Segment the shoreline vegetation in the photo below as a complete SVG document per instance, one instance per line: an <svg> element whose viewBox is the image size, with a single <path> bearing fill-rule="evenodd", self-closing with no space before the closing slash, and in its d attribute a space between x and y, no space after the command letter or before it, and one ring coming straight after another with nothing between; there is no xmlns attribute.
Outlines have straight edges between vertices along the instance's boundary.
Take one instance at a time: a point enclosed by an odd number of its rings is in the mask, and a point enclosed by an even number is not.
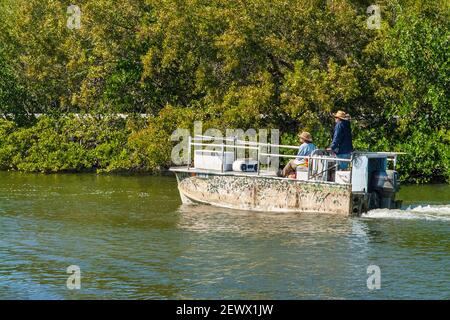
<svg viewBox="0 0 450 320"><path fill-rule="evenodd" d="M203 0L79 0L80 28L68 28L68 2L51 0L0 0L0 115L0 170L35 172L159 173L169 167L172 148L171 133L178 128L193 130L193 121L202 121L203 129L216 128L224 132L228 128L280 129L282 144L297 144L298 131L311 131L319 148L329 147L334 123L330 114L341 109L351 114L355 150L407 152L399 158L398 168L402 181L411 183L450 182L450 3L445 0L426 2L419 0L377 1L382 16L376 17L366 11L370 1L342 0L249 0L243 1ZM379 28L368 28L367 19L380 19Z"/></svg>

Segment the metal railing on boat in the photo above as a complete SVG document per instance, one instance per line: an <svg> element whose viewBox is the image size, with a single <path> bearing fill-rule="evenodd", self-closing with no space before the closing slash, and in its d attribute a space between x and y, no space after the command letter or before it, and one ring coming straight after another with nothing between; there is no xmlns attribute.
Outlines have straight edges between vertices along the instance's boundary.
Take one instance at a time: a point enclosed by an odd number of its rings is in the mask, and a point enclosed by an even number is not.
<svg viewBox="0 0 450 320"><path fill-rule="evenodd" d="M337 165L338 162L345 162L352 163L353 159L353 154L350 159L332 157L330 156L321 156L312 154L308 156L304 156L266 152L262 152L262 148L266 148L271 150L271 147L298 150L299 146L265 143L241 140L236 137L220 137L200 135L197 135L193 137L188 136L188 170L190 169L192 156L191 152L192 146L220 148L220 152L222 160L221 172L224 172L224 162L225 149L235 149L256 150L257 170L257 175L260 175L260 171L261 157L267 157L267 164L268 166L272 157L284 158L307 159L309 164L313 164L313 165L308 166L308 172L307 179L310 180L312 173L312 169L314 165L314 161L324 161L327 166L329 162L336 162L335 165L318 173L314 173L313 177L314 177L334 169ZM214 143L204 143L205 139L207 141L214 140ZM350 178L351 180L352 168L350 165ZM234 144L226 144L223 142L231 142ZM319 151L326 152L325 150L318 149ZM223 143L215 143L219 140Z"/></svg>

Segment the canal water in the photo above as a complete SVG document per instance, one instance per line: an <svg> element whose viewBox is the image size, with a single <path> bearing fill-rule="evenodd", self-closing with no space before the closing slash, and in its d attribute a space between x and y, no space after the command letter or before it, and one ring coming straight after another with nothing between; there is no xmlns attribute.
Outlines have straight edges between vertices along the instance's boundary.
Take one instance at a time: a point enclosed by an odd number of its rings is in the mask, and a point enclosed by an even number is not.
<svg viewBox="0 0 450 320"><path fill-rule="evenodd" d="M403 186L399 197L405 201L403 210L374 210L360 218L344 218L303 214L265 214L222 209L206 206L184 206L180 204L175 178L168 176L101 176L88 174L41 175L1 172L0 180L0 298L5 299L302 299L386 299L394 298L450 299L450 185ZM67 268L72 265L79 266L81 273L81 289L67 289ZM380 273L380 289L371 278L368 283L378 266Z"/></svg>

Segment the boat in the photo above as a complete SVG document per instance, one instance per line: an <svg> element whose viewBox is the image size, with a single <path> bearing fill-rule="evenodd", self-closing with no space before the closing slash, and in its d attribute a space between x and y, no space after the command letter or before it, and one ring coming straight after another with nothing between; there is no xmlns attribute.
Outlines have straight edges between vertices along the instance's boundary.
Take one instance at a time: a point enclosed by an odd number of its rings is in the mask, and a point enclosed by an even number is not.
<svg viewBox="0 0 450 320"><path fill-rule="evenodd" d="M183 204L205 204L225 208L269 212L296 212L322 214L332 214L344 216L358 216L369 210L379 208L399 208L402 202L395 199L399 186L398 174L396 170L397 156L401 153L391 152L369 152L357 151L353 152L350 159L339 159L339 162L348 162L348 170L338 170L337 159L325 150L318 149L305 158L287 153L271 153L271 149L298 149L297 146L253 142L240 140L235 137L226 137L217 143L217 137L199 136L188 137L187 165L169 168L176 175L180 196ZM269 163L273 158L304 158L308 165L297 169L295 178L277 177L276 170L270 168ZM256 157L240 159L236 159L236 152L239 148L256 151Z"/></svg>

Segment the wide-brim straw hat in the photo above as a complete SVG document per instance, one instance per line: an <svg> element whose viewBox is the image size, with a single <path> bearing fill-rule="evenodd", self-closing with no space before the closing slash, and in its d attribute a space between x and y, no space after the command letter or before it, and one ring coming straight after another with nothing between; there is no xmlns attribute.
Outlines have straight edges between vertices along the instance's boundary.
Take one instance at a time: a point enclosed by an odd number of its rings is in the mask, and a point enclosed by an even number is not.
<svg viewBox="0 0 450 320"><path fill-rule="evenodd" d="M338 118L344 120L349 120L351 119L350 115L345 112L341 110L338 111L334 114L332 115L336 118Z"/></svg>
<svg viewBox="0 0 450 320"><path fill-rule="evenodd" d="M311 142L313 141L312 136L309 132L302 132L299 137L305 141Z"/></svg>

